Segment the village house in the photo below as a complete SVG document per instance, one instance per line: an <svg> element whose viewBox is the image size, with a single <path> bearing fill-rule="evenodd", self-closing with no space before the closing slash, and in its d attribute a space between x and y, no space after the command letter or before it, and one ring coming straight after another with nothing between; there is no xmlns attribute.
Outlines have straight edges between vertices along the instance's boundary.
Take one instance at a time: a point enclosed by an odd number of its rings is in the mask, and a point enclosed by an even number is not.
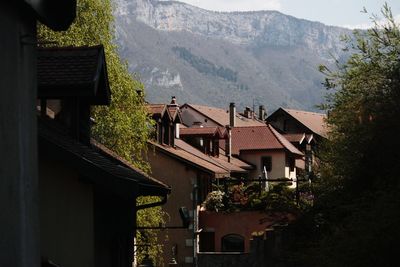
<svg viewBox="0 0 400 267"><path fill-rule="evenodd" d="M136 231L136 213L139 209L164 204L170 191L169 187L140 171L108 149L91 138L90 129L90 107L94 105L108 105L110 101L110 92L104 50L100 45L95 47L40 48L38 52L38 106L39 190L40 249L43 266L105 266L131 267L134 260L134 239ZM138 196L159 196L163 201L142 206L135 205Z"/></svg>
<svg viewBox="0 0 400 267"><path fill-rule="evenodd" d="M306 155L302 161L296 161L296 166L306 170L307 174L313 172L313 167L317 166L318 162L315 156L317 152L319 144L325 139L326 139L328 130L326 122L326 115L321 113L312 112L283 108L279 108L269 116L268 115L267 121L301 151Z"/></svg>
<svg viewBox="0 0 400 267"><path fill-rule="evenodd" d="M195 127L197 123L206 126L215 126L224 127L229 126L229 133L231 141L230 145L220 141L220 146L229 154L242 160L256 167L249 173L249 179L255 179L261 176L271 179L289 178L295 180L296 174L295 161L302 158L303 154L295 147L283 136L270 125L265 122L266 118L266 112L264 106L259 106L258 117L250 108L246 107L243 113L237 113L235 104L231 102L229 110L225 110L217 108L190 104L185 104L181 106L183 124L188 127Z"/></svg>
<svg viewBox="0 0 400 267"><path fill-rule="evenodd" d="M147 104L148 112L156 122L154 138L148 141L147 159L150 164L152 176L168 184L173 188L173 192L170 196L167 203L163 208L170 216L164 231L160 231L160 237L165 240L164 244L164 260L166 264L173 258L182 266L192 266L196 259L198 240L198 214L199 206L205 199L208 193L213 190L212 183L217 184L222 180L233 175L245 177L252 166L238 159L229 160L228 156L219 152L218 142L227 138L225 128L211 127L199 127L195 130L181 126L182 119L179 107L176 103L176 99L172 98L171 104ZM188 207L192 218L189 229L178 228L182 223L177 209L183 206ZM174 247L175 255L170 251Z"/></svg>

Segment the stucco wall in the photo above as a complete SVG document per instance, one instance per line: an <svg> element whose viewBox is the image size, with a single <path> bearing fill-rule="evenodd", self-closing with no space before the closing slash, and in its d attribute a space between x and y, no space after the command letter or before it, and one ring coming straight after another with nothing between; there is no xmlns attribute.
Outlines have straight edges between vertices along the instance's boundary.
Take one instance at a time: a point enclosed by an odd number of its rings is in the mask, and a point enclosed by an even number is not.
<svg viewBox="0 0 400 267"><path fill-rule="evenodd" d="M268 156L272 157L272 167L270 172L268 172L268 179L274 179L286 177L289 178L288 167L286 170L286 155L285 151L281 150L271 150L269 151L242 151L240 154L240 158L247 162L248 162L254 165L255 169L250 172L249 177L254 178L258 178L259 175L262 175L261 168L261 157Z"/></svg>
<svg viewBox="0 0 400 267"><path fill-rule="evenodd" d="M155 150L150 146L147 157L151 167L152 176L161 181L171 186L172 191L166 204L162 207L170 216L167 226L181 226L182 224L178 209L182 206L186 206L192 215L193 205L192 194L193 190L193 186L197 179L201 174L197 172L194 168L170 156ZM193 245L193 229L169 229L160 231L160 241L164 243L164 260L166 264L171 258L171 249L174 244L178 244L178 252L177 259L178 263L183 264L185 261L185 257L193 257L194 252Z"/></svg>
<svg viewBox="0 0 400 267"><path fill-rule="evenodd" d="M93 189L91 185L83 182L79 179L78 173L70 168L68 168L60 162L54 161L48 158L41 157L39 164L39 181L40 203L40 219L41 231L40 235L41 247L41 256L49 259L60 266L72 267L89 266L94 266L94 245L93 212Z"/></svg>

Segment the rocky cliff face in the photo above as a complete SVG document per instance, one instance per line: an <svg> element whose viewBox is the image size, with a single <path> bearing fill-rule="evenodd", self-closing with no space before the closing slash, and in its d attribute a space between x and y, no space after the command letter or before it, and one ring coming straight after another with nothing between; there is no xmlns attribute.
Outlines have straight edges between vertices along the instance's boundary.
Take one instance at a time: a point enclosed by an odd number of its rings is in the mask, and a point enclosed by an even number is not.
<svg viewBox="0 0 400 267"><path fill-rule="evenodd" d="M342 45L339 40L341 35L351 33L344 28L326 26L320 23L299 19L274 11L240 12L229 13L208 11L183 3L171 1L139 0L117 0L115 13L118 38L122 54L128 61L132 70L139 73L147 86L149 101L167 101L165 93L181 95L181 101L188 101L212 104L220 106L228 104L219 100L227 97L242 105L247 105L255 99L257 103L266 104L272 108L282 105L300 108L312 109L313 105L321 102L322 88L320 84L322 77L317 71L318 64L328 64L333 60L332 56L339 59L343 56Z"/></svg>

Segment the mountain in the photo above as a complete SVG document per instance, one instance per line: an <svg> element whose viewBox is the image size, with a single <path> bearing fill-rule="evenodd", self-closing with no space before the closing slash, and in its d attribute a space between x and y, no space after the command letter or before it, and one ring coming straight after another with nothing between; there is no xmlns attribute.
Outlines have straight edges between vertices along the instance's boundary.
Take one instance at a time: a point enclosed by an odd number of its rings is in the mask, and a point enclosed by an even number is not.
<svg viewBox="0 0 400 267"><path fill-rule="evenodd" d="M341 60L347 56L342 50L341 35L351 34L351 30L295 18L276 11L236 12L213 12L176 1L136 0L117 0L115 9L117 40L121 55L128 63L131 71L137 73L147 90L147 100L151 102L168 102L171 96L176 96L179 103L188 102L226 108L230 102L235 102L239 108L262 104L271 112L279 106L309 110L315 110L315 105L322 103L325 90L322 85L324 77L317 71L320 64L331 65L335 59Z"/></svg>

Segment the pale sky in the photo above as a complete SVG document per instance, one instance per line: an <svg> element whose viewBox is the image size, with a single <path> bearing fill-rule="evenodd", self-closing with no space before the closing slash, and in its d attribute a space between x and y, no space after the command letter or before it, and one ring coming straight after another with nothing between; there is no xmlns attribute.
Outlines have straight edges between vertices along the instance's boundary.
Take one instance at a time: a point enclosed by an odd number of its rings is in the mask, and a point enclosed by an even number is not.
<svg viewBox="0 0 400 267"><path fill-rule="evenodd" d="M386 1L391 8L394 16L400 18L400 0L309 0L180 0L180 1L209 10L222 11L245 11L268 10L277 10L285 14L309 20L321 22L328 25L343 26L351 28L365 28L371 24L370 15L359 12L365 7L368 12L381 16L380 9Z"/></svg>

